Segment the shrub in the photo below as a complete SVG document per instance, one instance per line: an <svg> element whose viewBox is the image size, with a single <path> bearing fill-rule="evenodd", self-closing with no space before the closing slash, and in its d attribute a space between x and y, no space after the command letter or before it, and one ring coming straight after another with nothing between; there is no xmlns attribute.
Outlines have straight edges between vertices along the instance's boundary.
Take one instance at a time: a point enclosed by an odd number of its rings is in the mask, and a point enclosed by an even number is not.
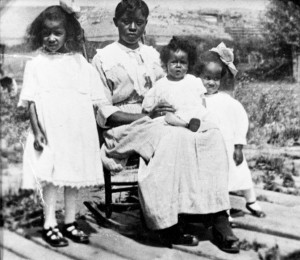
<svg viewBox="0 0 300 260"><path fill-rule="evenodd" d="M249 83L240 82L236 87L236 91L235 95L237 99L241 101L247 111L250 123L248 134L248 140L250 144L262 144L267 143L282 146L287 145L291 145L300 138L300 108L297 102L297 95L295 92L297 85L286 82L258 83L257 82Z"/></svg>
<svg viewBox="0 0 300 260"><path fill-rule="evenodd" d="M17 162L21 161L22 155L22 149L17 149L20 145L25 142L25 137L27 130L29 126L28 114L24 110L17 108L18 96L12 98L8 93L1 90L1 114L0 112L1 118L1 154L4 155L6 150L12 155L8 156L9 161ZM3 147L5 143L5 147Z"/></svg>

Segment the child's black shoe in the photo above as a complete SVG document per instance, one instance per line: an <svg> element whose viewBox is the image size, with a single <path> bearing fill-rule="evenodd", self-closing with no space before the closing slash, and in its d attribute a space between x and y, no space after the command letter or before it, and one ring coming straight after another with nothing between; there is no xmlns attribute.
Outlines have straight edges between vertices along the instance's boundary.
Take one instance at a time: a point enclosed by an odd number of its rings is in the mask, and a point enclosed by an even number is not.
<svg viewBox="0 0 300 260"><path fill-rule="evenodd" d="M49 244L54 247L63 247L68 246L68 241L64 238L62 234L59 230L57 226L55 227L51 227L47 229L44 228L42 232L42 236L45 241Z"/></svg>
<svg viewBox="0 0 300 260"><path fill-rule="evenodd" d="M78 224L75 222L69 224L65 224L62 231L65 236L66 237L72 240L73 242L86 244L90 243L89 242L88 234L87 236L82 230L78 229Z"/></svg>
<svg viewBox="0 0 300 260"><path fill-rule="evenodd" d="M200 127L201 123L200 119L196 118L192 118L189 123L187 127L189 129L193 132L197 132Z"/></svg>

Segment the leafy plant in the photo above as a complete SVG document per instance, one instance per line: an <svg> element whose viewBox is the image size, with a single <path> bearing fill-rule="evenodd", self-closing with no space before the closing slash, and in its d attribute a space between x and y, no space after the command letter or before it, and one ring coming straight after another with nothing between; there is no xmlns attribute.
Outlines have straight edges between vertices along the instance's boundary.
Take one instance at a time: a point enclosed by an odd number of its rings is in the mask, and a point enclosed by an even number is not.
<svg viewBox="0 0 300 260"><path fill-rule="evenodd" d="M262 83L264 82L243 82L243 81L236 85L235 97L244 105L246 111L247 111L250 123L248 134L248 140L250 144L255 144L259 145L267 143L282 146L287 145L291 145L299 139L300 135L300 107L297 101L298 96L295 92L297 89L297 84L288 83L284 81L280 82Z"/></svg>

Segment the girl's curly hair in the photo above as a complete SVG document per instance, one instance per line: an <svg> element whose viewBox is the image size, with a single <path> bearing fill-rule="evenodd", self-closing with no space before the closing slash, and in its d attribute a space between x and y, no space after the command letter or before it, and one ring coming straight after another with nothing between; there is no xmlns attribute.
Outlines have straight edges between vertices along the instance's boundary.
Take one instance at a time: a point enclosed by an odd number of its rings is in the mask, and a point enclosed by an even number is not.
<svg viewBox="0 0 300 260"><path fill-rule="evenodd" d="M188 73L193 71L192 70L197 58L197 50L196 45L192 42L186 39L178 37L173 36L173 37L169 43L169 44L163 47L160 53L160 58L164 66L166 67L168 62L170 58L170 51L176 52L178 50L185 51L188 55L188 63L189 61L188 68Z"/></svg>
<svg viewBox="0 0 300 260"><path fill-rule="evenodd" d="M146 3L142 0L122 0L117 6L115 10L115 19L117 20L125 14L126 12L133 13L138 9L140 9L143 15L147 18L149 15L149 9Z"/></svg>
<svg viewBox="0 0 300 260"><path fill-rule="evenodd" d="M43 41L42 34L44 23L46 19L53 21L62 21L65 27L66 33L66 37L65 48L69 51L80 52L82 49L82 44L84 41L84 32L80 24L73 14L67 13L62 7L57 5L58 6L51 6L47 8L35 18L35 19L27 29L27 33L26 40L31 50L36 50L43 46Z"/></svg>

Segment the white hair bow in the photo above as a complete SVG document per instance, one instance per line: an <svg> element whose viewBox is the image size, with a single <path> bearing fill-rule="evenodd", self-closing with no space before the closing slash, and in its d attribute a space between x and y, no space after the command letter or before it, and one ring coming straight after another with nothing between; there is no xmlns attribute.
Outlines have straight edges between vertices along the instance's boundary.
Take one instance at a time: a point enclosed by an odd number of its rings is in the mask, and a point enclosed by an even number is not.
<svg viewBox="0 0 300 260"><path fill-rule="evenodd" d="M233 63L234 60L233 49L229 48L227 48L225 44L222 41L217 47L210 49L210 51L218 53L222 62L226 64L233 75L236 76L236 75L238 71Z"/></svg>
<svg viewBox="0 0 300 260"><path fill-rule="evenodd" d="M74 14L77 19L80 17L80 6L76 5L74 1L75 0L60 0L59 2L61 7L68 13L70 14Z"/></svg>

